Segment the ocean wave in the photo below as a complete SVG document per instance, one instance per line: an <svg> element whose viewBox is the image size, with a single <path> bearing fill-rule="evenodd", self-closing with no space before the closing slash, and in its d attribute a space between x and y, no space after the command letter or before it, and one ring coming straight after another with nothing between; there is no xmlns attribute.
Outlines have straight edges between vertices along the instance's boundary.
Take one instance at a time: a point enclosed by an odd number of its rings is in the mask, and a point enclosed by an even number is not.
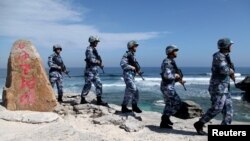
<svg viewBox="0 0 250 141"><path fill-rule="evenodd" d="M123 84L119 83L115 83L113 84L103 84L103 87L125 87L125 83Z"/></svg>
<svg viewBox="0 0 250 141"><path fill-rule="evenodd" d="M208 85L210 80L210 77L184 77L183 80L185 80L187 85L194 84L203 84ZM143 80L139 77L136 77L135 80L136 82L148 85L156 85L154 84L159 83L160 85L161 81L161 78L159 77L145 77L145 80ZM236 82L239 82L245 78L243 77L236 77ZM231 84L234 84L233 81L230 81ZM122 78L121 78L122 80L124 79ZM179 84L177 83L176 83L177 85Z"/></svg>
<svg viewBox="0 0 250 141"><path fill-rule="evenodd" d="M235 77L239 77L243 75L240 73L235 73ZM211 73L206 73L207 76L211 76L213 74Z"/></svg>
<svg viewBox="0 0 250 141"><path fill-rule="evenodd" d="M164 100L158 100L153 103L153 104L157 106L165 106L165 104Z"/></svg>

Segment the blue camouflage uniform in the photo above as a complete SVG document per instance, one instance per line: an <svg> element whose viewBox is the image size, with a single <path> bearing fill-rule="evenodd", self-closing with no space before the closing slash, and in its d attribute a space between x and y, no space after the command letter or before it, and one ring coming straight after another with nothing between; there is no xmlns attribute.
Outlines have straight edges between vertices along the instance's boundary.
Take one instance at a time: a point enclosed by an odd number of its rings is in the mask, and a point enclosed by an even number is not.
<svg viewBox="0 0 250 141"><path fill-rule="evenodd" d="M102 96L102 84L99 75L98 71L97 56L93 53L94 49L94 47L88 46L85 53L86 57L85 62L86 60L85 75L85 84L82 91L81 96L81 97L85 97L89 92L91 88L91 84L93 83L95 85L96 89L96 95L98 96Z"/></svg>
<svg viewBox="0 0 250 141"><path fill-rule="evenodd" d="M160 86L164 99L165 103L165 107L163 111L163 115L171 116L173 115L180 109L182 102L179 96L176 92L175 87L175 77L176 71L174 68L173 63L175 63L175 61L173 59L167 58L163 60L161 67L161 73L162 77L161 88Z"/></svg>
<svg viewBox="0 0 250 141"><path fill-rule="evenodd" d="M231 124L232 119L233 115L232 102L231 95L229 91L230 81L230 68L228 63L226 59L226 55L220 52L216 52L213 56L212 71L212 75L210 81L209 89L208 89L211 96L211 100L212 104L210 109L206 112L206 114L202 116L200 120L202 123L206 123L209 121L218 114L221 113L223 114L223 119L221 125L226 125Z"/></svg>
<svg viewBox="0 0 250 141"><path fill-rule="evenodd" d="M123 70L123 78L126 85L124 98L123 101L122 105L128 105L129 102L132 97L132 104L137 104L139 99L139 91L135 83L135 79L133 78L137 75L136 74L132 69L132 67L129 63L128 58L129 55L133 55L134 56L134 53L130 51L127 51L123 56L121 60L120 65ZM133 57L134 59L135 59L135 57ZM133 60L135 61L137 60Z"/></svg>
<svg viewBox="0 0 250 141"><path fill-rule="evenodd" d="M50 68L49 73L49 79L52 86L53 88L55 84L56 84L58 92L58 95L61 96L63 95L63 77L61 69L59 69L63 64L63 62L61 56L55 53L51 55L48 58L48 64Z"/></svg>

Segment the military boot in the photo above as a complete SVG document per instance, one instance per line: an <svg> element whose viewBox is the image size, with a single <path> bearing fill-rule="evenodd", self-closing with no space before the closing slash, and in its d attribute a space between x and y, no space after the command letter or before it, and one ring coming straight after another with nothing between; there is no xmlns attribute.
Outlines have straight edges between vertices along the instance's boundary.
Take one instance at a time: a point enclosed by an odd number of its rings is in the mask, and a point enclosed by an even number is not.
<svg viewBox="0 0 250 141"><path fill-rule="evenodd" d="M85 97L82 97L81 100L80 104L86 104L90 102L86 101Z"/></svg>
<svg viewBox="0 0 250 141"><path fill-rule="evenodd" d="M170 116L168 116L166 120L167 124L172 125L173 125L173 123L170 119Z"/></svg>
<svg viewBox="0 0 250 141"><path fill-rule="evenodd" d="M169 116L165 115L162 115L161 119L160 128L165 128L172 129L172 126L168 124L168 122Z"/></svg>
<svg viewBox="0 0 250 141"><path fill-rule="evenodd" d="M129 109L128 110L127 105L122 105L122 110L121 108L122 113L128 113L133 111Z"/></svg>
<svg viewBox="0 0 250 141"><path fill-rule="evenodd" d="M103 102L101 96L97 96L97 105L108 106L108 103L104 101Z"/></svg>
<svg viewBox="0 0 250 141"><path fill-rule="evenodd" d="M58 95L58 102L63 102L62 97L62 95Z"/></svg>
<svg viewBox="0 0 250 141"><path fill-rule="evenodd" d="M137 105L138 104L132 104L132 111L136 112L137 113L142 113L142 112Z"/></svg>
<svg viewBox="0 0 250 141"><path fill-rule="evenodd" d="M196 123L195 121L194 126L196 130L199 135L206 135L206 131L205 133L203 130L204 123L200 121L197 122Z"/></svg>

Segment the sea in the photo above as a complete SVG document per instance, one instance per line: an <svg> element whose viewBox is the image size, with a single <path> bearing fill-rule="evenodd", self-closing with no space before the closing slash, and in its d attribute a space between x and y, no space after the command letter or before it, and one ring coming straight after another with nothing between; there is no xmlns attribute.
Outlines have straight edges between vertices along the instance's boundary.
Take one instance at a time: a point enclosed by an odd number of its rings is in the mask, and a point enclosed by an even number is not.
<svg viewBox="0 0 250 141"><path fill-rule="evenodd" d="M210 67L181 67L182 71L184 75L184 80L186 80L186 87L187 91L185 91L181 85L177 83L176 86L176 90L182 100L191 100L199 104L205 112L211 105L210 96L208 92L208 86L211 74ZM137 86L138 86L140 95L139 105L143 110L148 111L162 112L164 105L162 94L160 90L160 84L161 80L160 75L160 68L156 67L146 67L142 69L145 80L143 80L138 76L135 78ZM100 77L102 81L103 85L103 99L109 103L121 105L123 98L125 90L125 84L122 77L122 71L120 67L115 68L111 67L104 68L105 74L100 69ZM233 82L231 82L231 90L233 102L234 114L234 119L232 120L239 121L250 122L250 103L244 99L244 92L238 89L234 86ZM67 76L64 77L64 92L69 93L80 94L82 90L84 83L84 68L69 68L71 79ZM236 82L240 82L242 80L248 75L250 75L250 68L244 67L236 68ZM5 85L6 77L7 73L7 69L0 69L0 91L2 92ZM220 114L214 118L220 120L223 118ZM92 87L91 91L95 91L94 85ZM2 97L2 93L0 93L0 102ZM56 91L55 87L54 89L55 93Z"/></svg>

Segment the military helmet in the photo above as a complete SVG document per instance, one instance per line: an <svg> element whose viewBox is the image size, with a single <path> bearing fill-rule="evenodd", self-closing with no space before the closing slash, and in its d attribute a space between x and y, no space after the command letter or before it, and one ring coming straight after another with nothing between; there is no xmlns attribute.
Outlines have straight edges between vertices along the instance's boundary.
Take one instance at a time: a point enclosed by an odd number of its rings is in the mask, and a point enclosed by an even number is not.
<svg viewBox="0 0 250 141"><path fill-rule="evenodd" d="M61 45L57 44L53 45L53 51L57 51L55 50L60 49L62 52L62 48Z"/></svg>
<svg viewBox="0 0 250 141"><path fill-rule="evenodd" d="M221 38L223 39L219 39L217 43L219 49L226 49L235 42L233 42L233 41L228 38Z"/></svg>
<svg viewBox="0 0 250 141"><path fill-rule="evenodd" d="M167 55L172 52L174 51L178 51L179 49L175 46L177 45L170 45L166 47L166 55Z"/></svg>
<svg viewBox="0 0 250 141"><path fill-rule="evenodd" d="M127 48L130 49L135 46L137 47L139 45L136 41L132 40L133 41L129 41L127 44Z"/></svg>
<svg viewBox="0 0 250 141"><path fill-rule="evenodd" d="M99 37L95 36L90 36L89 38L89 42L92 43L96 42L100 42Z"/></svg>

